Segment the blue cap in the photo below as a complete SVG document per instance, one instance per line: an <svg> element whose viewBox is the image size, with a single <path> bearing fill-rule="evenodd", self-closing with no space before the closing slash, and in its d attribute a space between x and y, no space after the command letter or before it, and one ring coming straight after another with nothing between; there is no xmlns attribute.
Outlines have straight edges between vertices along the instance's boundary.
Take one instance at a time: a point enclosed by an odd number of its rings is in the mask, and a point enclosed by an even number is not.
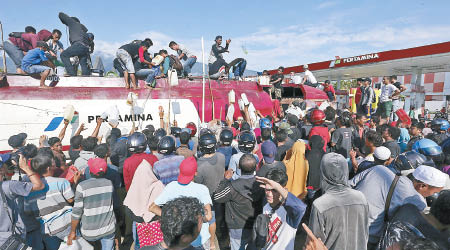
<svg viewBox="0 0 450 250"><path fill-rule="evenodd" d="M4 163L8 161L11 157L11 154L9 153L5 153L7 154L0 154L0 168L2 167Z"/></svg>

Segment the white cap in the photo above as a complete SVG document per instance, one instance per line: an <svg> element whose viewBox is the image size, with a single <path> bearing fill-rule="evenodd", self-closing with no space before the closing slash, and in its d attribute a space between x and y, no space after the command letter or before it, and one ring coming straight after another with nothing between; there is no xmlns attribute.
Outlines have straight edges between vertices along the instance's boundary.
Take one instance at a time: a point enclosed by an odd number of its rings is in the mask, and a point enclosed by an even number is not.
<svg viewBox="0 0 450 250"><path fill-rule="evenodd" d="M308 64L304 64L303 67L305 69L309 68L308 67Z"/></svg>
<svg viewBox="0 0 450 250"><path fill-rule="evenodd" d="M414 178L426 184L436 187L444 187L446 184L448 178L449 178L447 174L433 167L423 165L418 166L413 173Z"/></svg>
<svg viewBox="0 0 450 250"><path fill-rule="evenodd" d="M391 155L391 154L390 150L386 147L382 146L378 147L377 147L374 152L374 157L380 160L384 160L384 161L389 159Z"/></svg>

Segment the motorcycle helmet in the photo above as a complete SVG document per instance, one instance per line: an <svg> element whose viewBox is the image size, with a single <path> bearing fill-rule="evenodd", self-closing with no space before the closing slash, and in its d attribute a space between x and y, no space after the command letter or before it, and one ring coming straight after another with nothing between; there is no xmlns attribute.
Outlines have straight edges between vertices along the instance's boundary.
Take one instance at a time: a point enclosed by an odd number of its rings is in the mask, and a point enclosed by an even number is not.
<svg viewBox="0 0 450 250"><path fill-rule="evenodd" d="M450 123L446 120L442 118L435 118L431 123L431 127L433 131L448 131L448 130L450 127Z"/></svg>
<svg viewBox="0 0 450 250"><path fill-rule="evenodd" d="M272 128L272 126L271 121L267 118L261 118L259 122L259 126L261 129L266 128Z"/></svg>
<svg viewBox="0 0 450 250"><path fill-rule="evenodd" d="M211 154L215 152L216 150L216 146L217 142L216 138L213 134L207 133L200 136L199 141L199 147L200 151L204 154Z"/></svg>
<svg viewBox="0 0 450 250"><path fill-rule="evenodd" d="M256 141L256 139L252 132L246 131L244 131L239 134L238 143L238 147L241 152L246 153L251 153L255 147Z"/></svg>
<svg viewBox="0 0 450 250"><path fill-rule="evenodd" d="M409 151L401 154L395 159L394 166L398 172L400 172L406 170L412 170L416 168L420 165L429 165L425 163L428 161L427 157L417 152L413 151Z"/></svg>
<svg viewBox="0 0 450 250"><path fill-rule="evenodd" d="M314 109L311 113L310 118L311 123L315 125L320 125L324 123L325 119L325 114L322 110L318 109Z"/></svg>
<svg viewBox="0 0 450 250"><path fill-rule="evenodd" d="M170 128L171 132L171 136L172 135L175 137L179 137L179 136L181 132L181 128L177 127L172 127Z"/></svg>
<svg viewBox="0 0 450 250"><path fill-rule="evenodd" d="M191 137L194 137L195 136L197 132L197 128L195 124L196 123L190 122L186 125L186 128L189 128L191 131Z"/></svg>
<svg viewBox="0 0 450 250"><path fill-rule="evenodd" d="M429 139L424 138L416 142L415 142L412 148L415 151L429 157L434 156L436 156L442 154L442 150L440 146L435 142Z"/></svg>
<svg viewBox="0 0 450 250"><path fill-rule="evenodd" d="M160 154L167 155L171 154L175 151L176 147L176 143L174 138L171 136L165 136L161 138L158 144L158 151Z"/></svg>
<svg viewBox="0 0 450 250"><path fill-rule="evenodd" d="M226 146L230 146L232 142L233 138L233 132L229 129L223 129L220 134L220 140L222 144Z"/></svg>
<svg viewBox="0 0 450 250"><path fill-rule="evenodd" d="M155 137L159 140L157 141L161 140L161 138L167 135L166 131L164 129L160 128L156 130L153 135Z"/></svg>
<svg viewBox="0 0 450 250"><path fill-rule="evenodd" d="M139 132L136 132L134 133L128 137L127 142L127 147L129 152L134 153L141 153L145 151L147 147L147 139L145 135L143 133Z"/></svg>

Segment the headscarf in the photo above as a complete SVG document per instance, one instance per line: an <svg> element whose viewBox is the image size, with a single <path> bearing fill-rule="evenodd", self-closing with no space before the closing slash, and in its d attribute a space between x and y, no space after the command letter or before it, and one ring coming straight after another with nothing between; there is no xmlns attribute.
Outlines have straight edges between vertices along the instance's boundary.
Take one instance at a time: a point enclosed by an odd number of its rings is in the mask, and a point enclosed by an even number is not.
<svg viewBox="0 0 450 250"><path fill-rule="evenodd" d="M289 192L300 198L304 198L307 192L306 187L306 180L308 173L309 166L307 161L305 157L305 151L306 147L305 143L301 141L296 141L292 147L286 154L285 160L283 161L286 167L286 171L288 176L288 182L286 186Z"/></svg>
<svg viewBox="0 0 450 250"><path fill-rule="evenodd" d="M321 187L323 192L334 191L341 191L348 188L348 180L349 172L347 160L340 154L334 153L328 153L323 156L320 167L321 173Z"/></svg>
<svg viewBox="0 0 450 250"><path fill-rule="evenodd" d="M307 181L307 186L312 186L314 190L320 189L320 175L321 177L320 165L322 158L325 153L323 149L324 141L321 136L317 135L313 135L309 141L309 145L311 149L306 151L306 158L309 164L309 169Z"/></svg>
<svg viewBox="0 0 450 250"><path fill-rule="evenodd" d="M149 207L154 201L162 192L164 190L164 186L162 182L157 179L153 172L152 167L146 160L143 160L136 170L134 177L123 204L129 208L135 215L143 218L146 223L150 222L155 215L149 211Z"/></svg>

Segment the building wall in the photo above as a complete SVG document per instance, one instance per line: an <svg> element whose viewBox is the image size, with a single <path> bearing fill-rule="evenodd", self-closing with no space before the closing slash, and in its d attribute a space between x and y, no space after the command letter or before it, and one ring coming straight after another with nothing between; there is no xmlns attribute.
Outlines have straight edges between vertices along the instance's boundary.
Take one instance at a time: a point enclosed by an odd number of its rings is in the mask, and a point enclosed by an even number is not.
<svg viewBox="0 0 450 250"><path fill-rule="evenodd" d="M450 95L450 72L439 72L437 73L430 73L422 74L421 78L420 87L417 92L424 94L425 102L425 109L428 109L430 111L434 111L439 110L447 105L446 97ZM407 75L403 76L397 76L397 80L403 84L404 84L407 89L402 95L406 96L404 105L406 111L409 111L410 105L415 100L411 100L410 97L413 96L411 89L413 85L411 83L412 75ZM373 84L382 83L382 77L372 77ZM422 95L417 95L413 98L421 98Z"/></svg>

